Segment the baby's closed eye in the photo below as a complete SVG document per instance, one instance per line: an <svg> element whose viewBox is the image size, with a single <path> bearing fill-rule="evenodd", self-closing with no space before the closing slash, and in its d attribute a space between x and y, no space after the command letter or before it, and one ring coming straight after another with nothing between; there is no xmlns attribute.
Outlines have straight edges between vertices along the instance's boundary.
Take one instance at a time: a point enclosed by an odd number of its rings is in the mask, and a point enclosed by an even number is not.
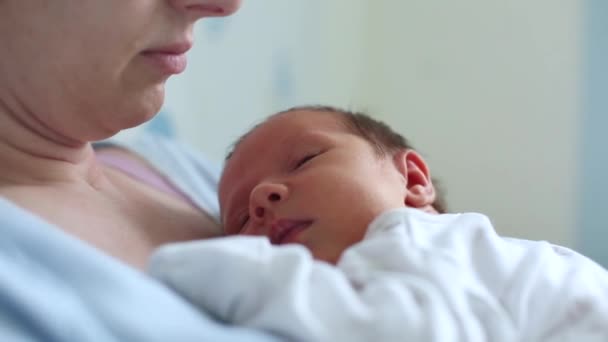
<svg viewBox="0 0 608 342"><path fill-rule="evenodd" d="M312 153L306 154L302 157L298 159L293 168L293 170L297 170L298 169L316 157L322 153L323 152L314 152L316 153Z"/></svg>

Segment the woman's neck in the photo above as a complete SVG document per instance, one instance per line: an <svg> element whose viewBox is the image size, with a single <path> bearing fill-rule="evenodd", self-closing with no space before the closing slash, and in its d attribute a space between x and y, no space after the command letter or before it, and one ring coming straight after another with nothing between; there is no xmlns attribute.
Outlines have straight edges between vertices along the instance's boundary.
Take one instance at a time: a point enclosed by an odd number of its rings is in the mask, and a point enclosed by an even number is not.
<svg viewBox="0 0 608 342"><path fill-rule="evenodd" d="M96 162L91 144L87 142L77 142L63 136L58 132L45 125L33 116L18 116L0 111L0 173L0 184L25 185L50 185L56 183L87 183L94 187L98 186L104 177Z"/></svg>

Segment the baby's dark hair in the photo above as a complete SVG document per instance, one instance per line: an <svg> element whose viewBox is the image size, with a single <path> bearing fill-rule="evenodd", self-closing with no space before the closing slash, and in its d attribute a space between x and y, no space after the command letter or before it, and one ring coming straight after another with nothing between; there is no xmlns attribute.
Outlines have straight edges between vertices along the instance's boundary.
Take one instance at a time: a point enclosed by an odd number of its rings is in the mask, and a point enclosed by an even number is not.
<svg viewBox="0 0 608 342"><path fill-rule="evenodd" d="M379 156L393 155L400 150L414 149L406 138L392 129L389 125L364 113L360 112L346 110L331 106L313 105L295 107L276 113L254 127L250 132L268 120L275 116L286 114L297 111L305 111L336 114L342 118L346 128L356 135L361 137L371 144L374 149ZM435 210L440 213L447 213L447 204L445 199L445 195L440 183L434 177L432 180L436 194L435 200L432 205ZM227 155L226 160L230 159L237 146L247 137L247 133L237 140Z"/></svg>

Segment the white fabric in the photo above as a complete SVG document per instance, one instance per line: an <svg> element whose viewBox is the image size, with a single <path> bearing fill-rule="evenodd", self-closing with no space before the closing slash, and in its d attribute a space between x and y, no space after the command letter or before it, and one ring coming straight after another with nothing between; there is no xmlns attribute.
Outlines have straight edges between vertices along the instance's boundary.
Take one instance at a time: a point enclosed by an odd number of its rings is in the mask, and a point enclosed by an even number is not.
<svg viewBox="0 0 608 342"><path fill-rule="evenodd" d="M474 213L433 215L405 208L384 213L371 224L364 240L346 251L336 267L313 260L305 248L295 245L272 247L265 238L240 236L169 245L160 249L151 259L150 272L204 310L230 323L274 332L291 340L302 341L527 341L608 341L608 276L605 270L587 258L568 249L547 243L499 238L486 216Z"/></svg>

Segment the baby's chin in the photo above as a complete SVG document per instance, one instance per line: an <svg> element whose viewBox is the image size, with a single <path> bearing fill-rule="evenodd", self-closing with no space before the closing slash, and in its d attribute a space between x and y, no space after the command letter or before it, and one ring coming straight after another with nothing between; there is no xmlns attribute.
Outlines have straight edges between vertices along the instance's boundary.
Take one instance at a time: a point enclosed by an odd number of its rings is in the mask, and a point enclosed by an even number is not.
<svg viewBox="0 0 608 342"><path fill-rule="evenodd" d="M312 254L314 259L318 261L326 262L330 264L335 265L337 264L341 256L344 251L328 253L324 253L316 251L311 251Z"/></svg>

